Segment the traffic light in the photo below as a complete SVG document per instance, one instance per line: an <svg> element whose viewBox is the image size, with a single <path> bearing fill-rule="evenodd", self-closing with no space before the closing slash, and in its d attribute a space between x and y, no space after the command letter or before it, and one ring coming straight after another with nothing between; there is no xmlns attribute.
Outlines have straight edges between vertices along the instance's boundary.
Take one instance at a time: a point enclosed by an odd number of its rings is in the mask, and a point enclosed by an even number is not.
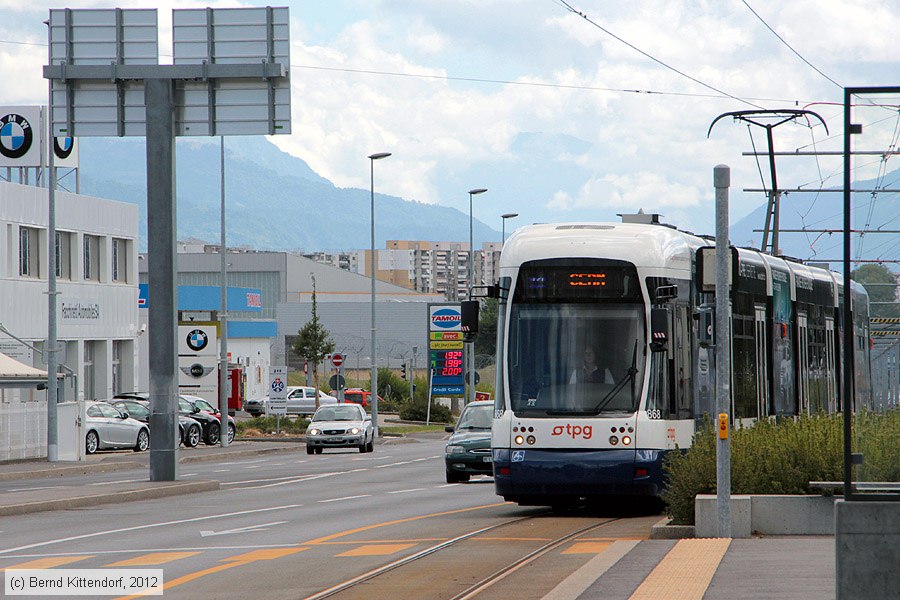
<svg viewBox="0 0 900 600"><path fill-rule="evenodd" d="M407 366L405 362L401 364L401 377L402 379L406 380L407 376Z"/></svg>

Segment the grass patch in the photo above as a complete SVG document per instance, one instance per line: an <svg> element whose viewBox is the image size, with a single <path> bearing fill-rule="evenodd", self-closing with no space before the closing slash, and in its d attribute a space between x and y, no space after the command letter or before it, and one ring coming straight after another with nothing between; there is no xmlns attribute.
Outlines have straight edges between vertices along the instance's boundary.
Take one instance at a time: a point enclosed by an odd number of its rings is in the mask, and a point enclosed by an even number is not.
<svg viewBox="0 0 900 600"><path fill-rule="evenodd" d="M405 424L401 425L387 425L379 427L379 431L384 434L392 434L396 435L426 432L444 432L444 425L442 424L422 425Z"/></svg>

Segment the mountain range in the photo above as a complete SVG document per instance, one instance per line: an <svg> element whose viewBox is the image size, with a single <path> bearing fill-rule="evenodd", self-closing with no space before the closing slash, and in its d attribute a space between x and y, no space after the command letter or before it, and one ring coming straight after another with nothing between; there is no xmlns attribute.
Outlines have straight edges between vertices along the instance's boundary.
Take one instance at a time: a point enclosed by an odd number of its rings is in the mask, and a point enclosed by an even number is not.
<svg viewBox="0 0 900 600"><path fill-rule="evenodd" d="M305 161L284 152L263 137L240 137L226 141L226 213L228 246L265 250L334 251L370 248L371 190L339 187L314 172ZM220 150L218 141L211 138L179 138L176 145L178 236L218 243L220 232ZM143 138L83 138L80 142L81 193L138 204L140 208L140 248L146 247L146 152ZM783 195L780 216L782 254L799 258L833 262L842 257L843 194L811 191ZM384 249L385 240L468 241L470 215L457 209L376 193L376 247ZM853 195L852 229L871 232L853 236L852 257L873 260L896 260L900 251L900 233L873 233L877 228L890 232L900 231L900 194L858 192ZM730 226L731 242L739 246L760 247L767 204L761 196L759 207ZM476 247L484 241L500 241L501 233L475 218L473 231ZM883 176L878 186L889 189L900 187L900 170ZM876 181L854 182L854 189L873 189ZM806 228L804 233L787 232ZM738 201L747 201L747 197L737 196Z"/></svg>

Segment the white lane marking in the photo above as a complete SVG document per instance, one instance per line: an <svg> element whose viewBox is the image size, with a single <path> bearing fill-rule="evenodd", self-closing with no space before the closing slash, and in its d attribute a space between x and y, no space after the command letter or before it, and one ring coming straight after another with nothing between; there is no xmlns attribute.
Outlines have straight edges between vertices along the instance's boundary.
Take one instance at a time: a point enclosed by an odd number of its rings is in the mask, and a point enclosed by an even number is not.
<svg viewBox="0 0 900 600"><path fill-rule="evenodd" d="M303 459L305 460L299 460L293 462L296 464L301 464L307 462L307 460Z"/></svg>
<svg viewBox="0 0 900 600"><path fill-rule="evenodd" d="M241 511L184 519L120 528L49 540L1 550L0 555L60 543L114 534L168 526L237 516L297 508L302 507L302 503L289 505Z"/></svg>
<svg viewBox="0 0 900 600"><path fill-rule="evenodd" d="M285 521L277 521L279 522L274 522L250 526L220 531L202 530L200 532L201 537L207 537L238 533L243 533L261 531L265 530L272 526L288 523Z"/></svg>
<svg viewBox="0 0 900 600"><path fill-rule="evenodd" d="M33 491L49 489L62 489L68 487L64 485L59 485L55 486L44 486L24 488L9 489L10 492L27 491Z"/></svg>
<svg viewBox="0 0 900 600"><path fill-rule="evenodd" d="M215 470L212 472L217 473L229 472L232 470L228 469L218 469L220 470Z"/></svg>
<svg viewBox="0 0 900 600"><path fill-rule="evenodd" d="M223 462L217 464L224 466L239 465L244 465L256 463L265 462L267 459L258 459L254 460L247 460L241 461Z"/></svg>
<svg viewBox="0 0 900 600"><path fill-rule="evenodd" d="M389 491L385 493L389 494L398 494L414 492L421 491L425 491L425 488L414 488L412 489L399 490L393 491Z"/></svg>
<svg viewBox="0 0 900 600"><path fill-rule="evenodd" d="M132 479L120 480L105 482L99 482L88 484L89 485L94 486L111 485L123 483L138 482L144 482L148 480L145 478L141 478L137 479Z"/></svg>
<svg viewBox="0 0 900 600"><path fill-rule="evenodd" d="M327 503L343 501L362 498L370 497L371 495L367 494L365 495L349 496L345 497L337 498L322 500L316 501L319 503Z"/></svg>
<svg viewBox="0 0 900 600"><path fill-rule="evenodd" d="M248 486L240 488L240 490L269 488L270 487L275 487L308 481L343 474L341 473L327 473L323 474L305 476L275 483L255 486Z"/></svg>
<svg viewBox="0 0 900 600"><path fill-rule="evenodd" d="M184 473L179 476L184 477L188 477L195 476L198 474L196 473Z"/></svg>
<svg viewBox="0 0 900 600"><path fill-rule="evenodd" d="M269 463L268 466L283 466L287 463Z"/></svg>
<svg viewBox="0 0 900 600"><path fill-rule="evenodd" d="M444 488L453 487L461 485L461 484L454 483L452 484L446 484L435 486L435 488Z"/></svg>
<svg viewBox="0 0 900 600"><path fill-rule="evenodd" d="M439 457L435 456L426 457L399 462L391 463L383 465L377 465L373 468L383 468L395 466L400 466L433 459Z"/></svg>

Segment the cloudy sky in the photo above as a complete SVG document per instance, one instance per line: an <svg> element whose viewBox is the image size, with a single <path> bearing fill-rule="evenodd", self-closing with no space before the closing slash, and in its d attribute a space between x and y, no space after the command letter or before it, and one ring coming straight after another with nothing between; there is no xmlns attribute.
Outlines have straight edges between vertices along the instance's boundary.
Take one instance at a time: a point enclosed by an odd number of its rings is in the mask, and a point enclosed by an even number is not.
<svg viewBox="0 0 900 600"><path fill-rule="evenodd" d="M387 151L394 155L376 165L377 191L468 211L468 189L485 186L489 192L476 198L475 216L499 230L503 212L521 215L507 227L533 222L616 219L616 212L662 212L666 221L700 232L714 231L712 169L719 163L732 167L732 221L766 202L763 194L741 192L768 183L768 164L741 153L766 148L765 128L722 119L706 137L711 123L721 113L753 109L811 109L823 117L829 129L806 119L774 128L776 150L841 150L843 86L900 85L900 6L896 0L650 0L623 3L605 0L311 0L287 3L291 9L293 133L272 140L339 186L369 188L369 153ZM46 103L47 86L40 69L46 61L46 21L50 4L42 1L0 0L4 17L0 25L0 105ZM778 176L780 187L840 186L840 158L779 157ZM897 107L859 109L867 146L882 149L897 141ZM69 1L68 8L158 7L165 41L172 2ZM252 6L233 2L177 2L179 8ZM887 166L876 159L860 165L859 178L875 176Z"/></svg>

